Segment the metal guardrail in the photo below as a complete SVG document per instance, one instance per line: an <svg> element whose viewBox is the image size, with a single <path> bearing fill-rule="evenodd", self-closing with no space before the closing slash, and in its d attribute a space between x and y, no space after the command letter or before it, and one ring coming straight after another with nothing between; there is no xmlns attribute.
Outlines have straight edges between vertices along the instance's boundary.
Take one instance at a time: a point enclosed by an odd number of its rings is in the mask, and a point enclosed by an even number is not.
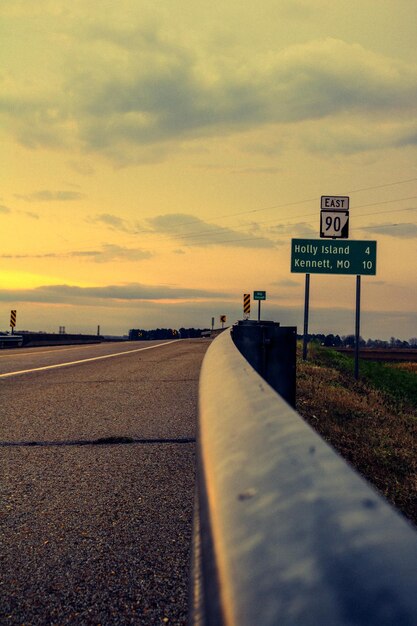
<svg viewBox="0 0 417 626"><path fill-rule="evenodd" d="M194 554L190 624L212 626L415 626L417 622L417 532L330 448L272 389L250 366L233 344L227 330L215 340L206 353L201 372L199 405L198 502L194 538Z"/></svg>
<svg viewBox="0 0 417 626"><path fill-rule="evenodd" d="M55 345L69 345L84 344L99 343L103 341L103 337L96 335L75 334L67 333L46 333L26 332L22 332L23 344L24 347L31 347Z"/></svg>
<svg viewBox="0 0 417 626"><path fill-rule="evenodd" d="M13 334L4 334L0 333L0 348L19 347L22 345L23 339L21 335Z"/></svg>

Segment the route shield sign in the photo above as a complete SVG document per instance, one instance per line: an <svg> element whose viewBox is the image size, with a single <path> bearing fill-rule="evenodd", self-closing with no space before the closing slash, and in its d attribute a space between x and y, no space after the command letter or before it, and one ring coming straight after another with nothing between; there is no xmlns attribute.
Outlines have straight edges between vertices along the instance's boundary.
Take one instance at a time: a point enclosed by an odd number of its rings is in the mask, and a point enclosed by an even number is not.
<svg viewBox="0 0 417 626"><path fill-rule="evenodd" d="M361 275L376 275L376 255L377 241L361 241L325 242L320 239L292 239L291 260L291 272L296 273L346 274Z"/></svg>
<svg viewBox="0 0 417 626"><path fill-rule="evenodd" d="M321 238L342 239L348 239L349 233L349 196L321 196L320 234Z"/></svg>
<svg viewBox="0 0 417 626"><path fill-rule="evenodd" d="M321 210L320 217L320 237L325 238L332 238L347 239L349 235L349 211L331 210L333 211Z"/></svg>
<svg viewBox="0 0 417 626"><path fill-rule="evenodd" d="M256 300L266 300L266 291L254 291L253 299Z"/></svg>

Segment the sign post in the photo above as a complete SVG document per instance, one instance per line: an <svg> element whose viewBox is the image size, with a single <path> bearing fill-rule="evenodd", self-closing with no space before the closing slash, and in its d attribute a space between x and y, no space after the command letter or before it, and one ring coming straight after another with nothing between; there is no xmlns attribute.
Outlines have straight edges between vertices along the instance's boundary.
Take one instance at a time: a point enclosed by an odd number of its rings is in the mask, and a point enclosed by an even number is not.
<svg viewBox="0 0 417 626"><path fill-rule="evenodd" d="M308 330L309 312L309 302L310 280L310 274L306 272L305 279L305 295L304 314L304 318L303 341L303 352L302 357L304 361L307 359Z"/></svg>
<svg viewBox="0 0 417 626"><path fill-rule="evenodd" d="M258 322L260 322L261 316L261 302L262 300L266 300L266 291L261 291L257 290L259 291L254 291L253 298L253 299L258 301Z"/></svg>
<svg viewBox="0 0 417 626"><path fill-rule="evenodd" d="M222 330L224 327L224 322L225 324L227 317L226 319L226 315L220 315L220 321L222 325Z"/></svg>
<svg viewBox="0 0 417 626"><path fill-rule="evenodd" d="M359 359L360 325L360 310L361 288L361 276L357 274L356 281L356 305L355 328L355 357L354 376L357 381L359 377Z"/></svg>

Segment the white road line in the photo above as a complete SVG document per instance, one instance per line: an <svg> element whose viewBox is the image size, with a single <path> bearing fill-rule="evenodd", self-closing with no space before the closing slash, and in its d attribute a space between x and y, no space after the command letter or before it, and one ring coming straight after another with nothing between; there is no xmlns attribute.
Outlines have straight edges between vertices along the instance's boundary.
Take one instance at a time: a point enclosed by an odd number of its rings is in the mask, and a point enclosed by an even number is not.
<svg viewBox="0 0 417 626"><path fill-rule="evenodd" d="M78 349L83 349L90 348L94 345L101 345L99 346L105 345L102 343L95 344L87 344L89 345L81 344L77 344L70 347L63 347L60 349L56 347L50 350L43 350L35 351L36 345L32 350L28 352L22 352L19 350L13 349L13 353L4 354L0 354L0 358L6 358L38 354L48 354L54 352L61 352L73 350Z"/></svg>
<svg viewBox="0 0 417 626"><path fill-rule="evenodd" d="M0 374L0 378L4 378L28 373L58 368L88 362L120 356L137 352L147 350L153 349L159 347L165 346L181 340L177 339L176 340L168 341L164 343L154 345L136 349L112 354L99 356L75 361L52 365L44 366L36 368Z"/></svg>

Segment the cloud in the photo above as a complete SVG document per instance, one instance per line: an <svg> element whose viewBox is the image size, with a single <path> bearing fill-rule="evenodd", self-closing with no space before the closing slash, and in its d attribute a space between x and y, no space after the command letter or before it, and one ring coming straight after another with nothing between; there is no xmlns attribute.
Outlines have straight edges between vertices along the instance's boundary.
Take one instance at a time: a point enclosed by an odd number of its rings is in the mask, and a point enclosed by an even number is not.
<svg viewBox="0 0 417 626"><path fill-rule="evenodd" d="M417 69L370 52L357 44L348 44L338 39L326 39L289 47L282 52L241 60L232 67L213 67L211 78L200 67L198 57L192 51L162 42L157 54L141 50L144 55L149 57L149 65L137 67L133 61L130 71L98 80L94 75L78 87L81 105L85 112L81 133L84 142L92 149L104 149L114 142L130 142L143 144L245 129L262 124L296 122L349 112L392 111L392 108L407 110L417 96Z"/></svg>
<svg viewBox="0 0 417 626"><path fill-rule="evenodd" d="M260 175L275 175L283 170L282 168L270 167L271 168L263 167L259 167L257 168L243 168L236 170L232 170L231 173L237 175L245 175L249 174Z"/></svg>
<svg viewBox="0 0 417 626"><path fill-rule="evenodd" d="M75 252L71 253L72 257L88 256L96 262L130 261L139 261L151 258L153 256L151 252L138 248L128 248L113 244L104 244L101 250L95 251L90 251L86 253L79 253Z"/></svg>
<svg viewBox="0 0 417 626"><path fill-rule="evenodd" d="M154 232L166 234L181 242L182 245L192 247L198 246L202 247L213 246L233 246L249 248L271 248L276 246L275 242L263 236L258 236L253 234L232 229L205 222L201 219L191 215L190 214L171 214L161 215L147 220L147 222Z"/></svg>
<svg viewBox="0 0 417 626"><path fill-rule="evenodd" d="M82 287L67 285L57 285L43 286L32 289L11 290L5 289L0 289L0 301L6 301L40 303L71 304L75 305L79 303L89 305L104 301L125 302L155 301L166 300L210 299L228 296L224 293L200 289L178 288L166 285L144 285L136 282L124 285L112 285L101 287Z"/></svg>
<svg viewBox="0 0 417 626"><path fill-rule="evenodd" d="M68 162L68 165L76 172L82 175L86 176L90 176L94 175L95 171L93 167L90 165L86 163L72 160Z"/></svg>
<svg viewBox="0 0 417 626"><path fill-rule="evenodd" d="M402 223L400 224L383 224L373 225L366 227L362 227L361 230L370 233L380 234L398 238L413 238L417 237L417 224L411 223Z"/></svg>
<svg viewBox="0 0 417 626"><path fill-rule="evenodd" d="M287 279L283 279L281 280L272 282L271 284L272 286L283 287L289 287L291 288L300 286L300 282L294 281L296 280Z"/></svg>
<svg viewBox="0 0 417 626"><path fill-rule="evenodd" d="M390 120L386 121L379 119L374 120L366 118L351 117L349 121L344 118L328 122L324 134L322 126L314 122L306 125L300 131L300 136L305 147L314 152L319 152L333 156L337 154L344 154L348 155L370 150L377 150L387 148L394 148L417 145L417 121L399 120L394 122Z"/></svg>
<svg viewBox="0 0 417 626"><path fill-rule="evenodd" d="M13 212L17 214L23 215L32 219L39 219L39 214L36 213L31 211L16 210L14 211L8 207L3 205L0 205L0 213L7 214L9 214Z"/></svg>
<svg viewBox="0 0 417 626"><path fill-rule="evenodd" d="M275 133L267 132L267 137L262 141L259 140L255 142L253 141L242 145L241 150L249 154L253 154L254 153L263 155L263 156L275 158L283 153L285 144L288 142L288 138L283 131L282 125L280 128L280 136L278 142L274 137ZM279 170L282 168L276 168Z"/></svg>
<svg viewBox="0 0 417 626"><path fill-rule="evenodd" d="M167 151L178 150L185 142L207 136L221 136L272 124L283 125L346 115L363 116L384 122L384 117L400 119L398 133L385 134L385 142L394 145L415 145L417 133L406 128L415 117L414 106L417 96L417 66L374 53L360 45L333 38L314 40L276 51L244 57L242 50L239 55L226 57L212 50L170 37L158 26L139 27L135 24L91 25L67 33L68 58L65 63L66 72L59 88L47 89L33 96L18 82L7 83L0 99L0 111L12 122L9 126L19 141L33 148L52 145L77 147L87 152L99 152L122 163L130 159L155 160L163 158ZM351 150L363 149L364 142L355 131L351 138ZM300 3L286 2L287 11ZM376 135L368 140L378 145Z"/></svg>
<svg viewBox="0 0 417 626"><path fill-rule="evenodd" d="M30 218L38 220L40 218L39 214L31 211L23 211L19 210L15 212Z"/></svg>
<svg viewBox="0 0 417 626"><path fill-rule="evenodd" d="M39 215L37 213L30 211L25 211L19 210L11 211L13 210L8 207L3 205L0 205L0 213L7 214L9 214L13 212L17 214L23 215L32 219L39 219Z"/></svg>
<svg viewBox="0 0 417 626"><path fill-rule="evenodd" d="M75 251L59 253L47 253L31 255L31 254L16 255L8 254L0 254L0 258L7 259L42 259L55 258L59 259L72 258L77 258L91 260L98 263L102 263L118 261L138 261L150 258L153 256L151 252L137 248L128 248L113 244L104 244L100 250Z"/></svg>
<svg viewBox="0 0 417 626"><path fill-rule="evenodd" d="M76 201L84 198L85 194L79 192L71 191L62 191L40 190L41 191L34 192L30 194L15 194L15 197L25 200L27 202L35 202L72 201Z"/></svg>
<svg viewBox="0 0 417 626"><path fill-rule="evenodd" d="M105 214L100 214L93 217L89 217L86 221L90 223L94 223L103 224L109 227L113 230L132 233L137 231L130 224L129 222L123 219L116 215L112 214L104 213Z"/></svg>
<svg viewBox="0 0 417 626"><path fill-rule="evenodd" d="M279 7L282 16L285 18L298 21L303 20L309 20L317 10L317 3L314 7L306 1L300 0L280 0Z"/></svg>
<svg viewBox="0 0 417 626"><path fill-rule="evenodd" d="M318 227L315 229L309 224L306 222L301 222L293 224L286 224L273 226L269 228L269 231L275 235L281 236L302 237L308 238L309 237L317 237L318 233Z"/></svg>

